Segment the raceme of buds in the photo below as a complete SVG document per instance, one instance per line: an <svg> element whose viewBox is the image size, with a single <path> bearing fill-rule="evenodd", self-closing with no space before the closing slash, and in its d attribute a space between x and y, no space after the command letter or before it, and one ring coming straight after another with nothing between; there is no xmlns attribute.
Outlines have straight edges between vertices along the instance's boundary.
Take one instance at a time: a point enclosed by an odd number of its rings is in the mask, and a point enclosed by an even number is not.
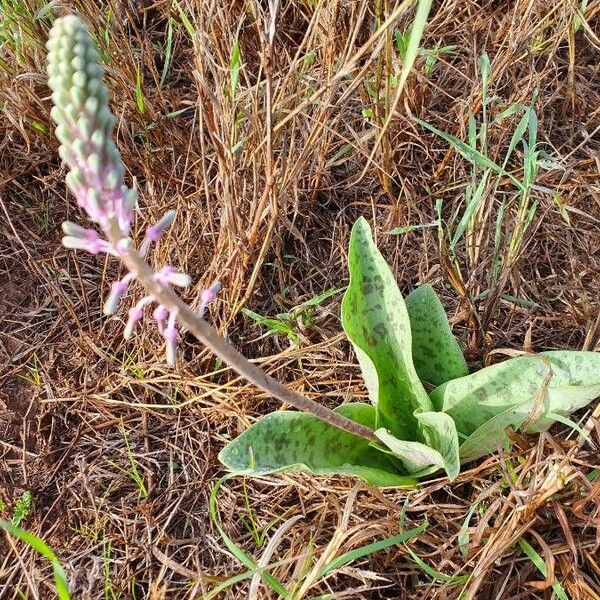
<svg viewBox="0 0 600 600"><path fill-rule="evenodd" d="M56 124L56 135L61 143L59 154L70 170L66 180L78 203L86 212L91 220L108 229L108 220L116 218L123 236L128 235L137 199L136 191L125 186L123 181L124 169L120 154L112 138L112 132L115 121L108 104L108 92L102 80L103 70L99 63L100 57L87 30L81 20L73 16L56 19L47 44L49 85L52 90L53 107L51 115Z"/></svg>
<svg viewBox="0 0 600 600"><path fill-rule="evenodd" d="M55 20L48 42L48 79L54 105L51 115L56 124L56 135L60 142L59 154L70 170L65 180L80 206L92 221L100 226L108 239L102 239L96 231L69 221L63 223L63 244L66 248L85 250L92 254L105 253L117 256L125 252L135 252L129 234L137 202L137 192L124 184L124 168L121 156L112 137L115 120L108 103L108 91L103 81L99 55L83 22L73 15ZM177 313L159 304L152 313L166 344L167 362L174 365L179 334L176 325ZM146 257L152 243L158 241L174 222L176 213L170 209L156 224L148 228L139 250L139 256ZM103 309L106 315L114 314L135 276L128 272L122 279L114 282ZM188 287L191 282L191 277L170 266L164 266L154 274L154 280L162 286ZM129 338L143 317L146 306L155 302L154 296L146 296L129 310L123 337ZM221 284L215 284L202 293L201 314L216 297ZM115 223L120 234L118 240L111 237L115 230Z"/></svg>

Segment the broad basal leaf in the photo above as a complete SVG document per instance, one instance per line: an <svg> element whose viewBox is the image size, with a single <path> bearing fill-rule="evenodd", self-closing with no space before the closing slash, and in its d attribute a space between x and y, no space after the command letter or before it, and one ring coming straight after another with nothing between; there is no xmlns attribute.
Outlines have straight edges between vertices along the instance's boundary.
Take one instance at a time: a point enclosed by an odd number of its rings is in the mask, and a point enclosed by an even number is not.
<svg viewBox="0 0 600 600"><path fill-rule="evenodd" d="M455 424L450 416L444 413L427 412L415 414L420 424L420 433L426 443L400 440L383 428L376 430L375 434L400 461L408 473L421 477L444 469L450 479L454 479L458 474L460 469L459 454L459 443Z"/></svg>
<svg viewBox="0 0 600 600"><path fill-rule="evenodd" d="M530 430L538 430L551 424L552 420L544 417L544 413L553 412L565 415L585 405L600 394L600 353L586 352L553 351L532 355L521 356L488 367L468 376L448 382L435 389L430 395L436 410L446 412L452 416L460 433L470 435L491 419L511 408L529 402L529 413L536 418Z"/></svg>
<svg viewBox="0 0 600 600"><path fill-rule="evenodd" d="M532 401L528 401L517 404L498 414L479 427L461 444L459 452L461 463L465 463L476 459L488 454L496 451L503 446L505 442L510 441L505 430L510 427L517 431L527 419L531 411L532 405Z"/></svg>
<svg viewBox="0 0 600 600"><path fill-rule="evenodd" d="M422 382L438 386L448 381L468 375L468 368L459 344L453 335L443 306L438 296L431 285L426 284L420 286L406 297L405 302L410 322L412 337L412 356L415 368Z"/></svg>
<svg viewBox="0 0 600 600"><path fill-rule="evenodd" d="M471 375L444 384L432 392L431 397L437 410L443 410L454 418L459 432L469 437L461 443L460 450L461 463L473 460L495 450L507 440L505 429L510 426L516 430L525 426L527 432L535 432L546 428L556 422L552 415L566 415L585 406L600 395L600 353L594 352L553 351L532 355L522 356L491 366Z"/></svg>
<svg viewBox="0 0 600 600"><path fill-rule="evenodd" d="M306 413L287 411L279 411L267 415L226 446L219 455L220 461L233 472L248 475L258 475L281 471L300 471L322 475L341 474L358 476L374 486L404 486L416 484L414 479L400 474L393 460L383 452L376 449L366 440L331 426ZM376 413L374 406L356 403L341 406L336 411L357 422L370 427L375 427Z"/></svg>
<svg viewBox="0 0 600 600"><path fill-rule="evenodd" d="M553 373L553 377L548 387L547 409L545 413L553 413L565 416L588 405L592 401L600 396L600 352L549 351L541 354L551 361ZM528 428L527 432L536 432L547 428L556 421L546 416L542 416Z"/></svg>
<svg viewBox="0 0 600 600"><path fill-rule="evenodd" d="M542 384L551 373L549 361L535 356L521 356L488 367L467 376L450 381L438 387L429 394L436 410L451 414L460 433L470 435L483 424L512 406L534 398L543 391Z"/></svg>
<svg viewBox="0 0 600 600"><path fill-rule="evenodd" d="M412 340L409 320L405 304L394 277L385 260L373 242L369 225L363 217L353 225L349 249L349 259L350 282L342 303L342 321L344 329L356 352L371 401L377 406L378 425L387 428L395 437L407 440L417 440L418 423L414 411L431 411L431 403L416 373L412 359Z"/></svg>

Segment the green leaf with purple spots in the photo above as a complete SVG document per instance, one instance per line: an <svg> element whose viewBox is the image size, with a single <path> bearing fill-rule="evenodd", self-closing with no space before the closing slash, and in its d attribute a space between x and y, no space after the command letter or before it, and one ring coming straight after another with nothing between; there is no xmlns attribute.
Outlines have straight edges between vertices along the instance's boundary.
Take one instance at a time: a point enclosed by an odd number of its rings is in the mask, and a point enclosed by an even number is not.
<svg viewBox="0 0 600 600"><path fill-rule="evenodd" d="M412 355L415 368L421 381L436 387L451 380L468 375L468 368L458 341L453 335L443 306L438 296L431 285L425 284L416 289L406 297L405 302L410 322L412 337Z"/></svg>
<svg viewBox="0 0 600 600"><path fill-rule="evenodd" d="M443 469L451 480L457 477L460 470L458 434L453 419L447 414L431 411L415 414L420 426L419 431L425 443L400 440L392 435L384 428L376 430L375 434L402 464L407 472L416 477L422 477L436 472Z"/></svg>
<svg viewBox="0 0 600 600"><path fill-rule="evenodd" d="M460 462L464 464L503 448L505 443L510 443L510 439L506 432L508 426L517 431L527 419L532 407L532 402L523 402L514 405L493 417L484 423L462 442L459 450Z"/></svg>
<svg viewBox="0 0 600 600"><path fill-rule="evenodd" d="M565 417L572 412L584 407L600 395L600 352L551 351L533 355L524 355L490 366L468 376L448 382L432 391L430 395L436 410L445 412L453 418L460 434L468 439L462 442L460 450L461 461L465 462L482 456L502 445L507 438L504 430L509 426L518 429L525 426L528 433L538 432L551 426L556 420L555 415Z"/></svg>
<svg viewBox="0 0 600 600"><path fill-rule="evenodd" d="M427 394L419 379L412 360L412 339L409 319L405 304L393 274L373 241L369 224L361 216L352 228L348 255L350 282L342 303L342 323L345 331L356 352L371 401L377 408L377 425L390 431L397 439L417 441L419 425L414 413L430 411L432 406Z"/></svg>
<svg viewBox="0 0 600 600"><path fill-rule="evenodd" d="M307 472L319 475L332 475L337 474L358 476L374 486L414 486L415 479L401 474L394 459L384 452L380 451L366 440L336 428L306 413L287 411L277 411L265 416L230 443L220 452L219 459L228 469L241 475L262 475L282 471ZM356 403L339 406L336 411L356 422L374 428L376 416L374 407L368 404Z"/></svg>

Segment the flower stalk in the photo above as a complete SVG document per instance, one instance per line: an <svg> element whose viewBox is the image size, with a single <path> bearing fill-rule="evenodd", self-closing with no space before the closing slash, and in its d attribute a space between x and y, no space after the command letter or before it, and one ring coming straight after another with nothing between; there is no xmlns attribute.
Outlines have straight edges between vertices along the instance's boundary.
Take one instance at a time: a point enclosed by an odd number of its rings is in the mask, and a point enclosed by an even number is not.
<svg viewBox="0 0 600 600"><path fill-rule="evenodd" d="M82 21L73 15L55 20L48 43L48 73L54 107L51 114L56 124L56 135L61 143L59 154L70 170L66 180L79 205L104 234L104 239L95 231L71 222L65 222L63 244L69 248L88 251L93 254L106 253L118 257L129 271L122 279L113 283L104 307L104 313L110 315L116 312L131 283L138 280L149 294L130 309L123 336L129 338L151 304L157 304L152 314L165 341L168 364L175 364L179 333L177 326L183 326L239 374L271 396L343 430L374 442L378 441L371 429L353 421L284 386L248 360L219 334L203 317L209 304L215 300L221 288L218 281L202 292L200 310L195 312L174 293L173 286L186 287L191 283L191 277L170 266L164 266L156 272L145 259L152 244L157 242L175 221L175 211L169 211L153 226L149 227L138 251L129 235L137 202L137 192L124 184L124 168L120 154L112 137L115 121L108 104L108 91L103 81L99 55Z"/></svg>

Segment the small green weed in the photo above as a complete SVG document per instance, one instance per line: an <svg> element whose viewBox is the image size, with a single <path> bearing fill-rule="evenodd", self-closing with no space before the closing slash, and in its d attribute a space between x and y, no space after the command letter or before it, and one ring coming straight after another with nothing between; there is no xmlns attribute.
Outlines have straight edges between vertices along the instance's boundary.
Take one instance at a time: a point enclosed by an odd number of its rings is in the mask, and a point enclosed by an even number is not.
<svg viewBox="0 0 600 600"><path fill-rule="evenodd" d="M16 502L11 522L13 526L20 527L31 511L33 499L33 495L31 491L25 491L20 499Z"/></svg>
<svg viewBox="0 0 600 600"><path fill-rule="evenodd" d="M0 528L4 529L10 534L18 538L30 546L36 551L51 562L54 574L55 587L59 600L71 600L66 574L60 562L53 551L43 540L21 528L1 519L0 520Z"/></svg>
<svg viewBox="0 0 600 600"><path fill-rule="evenodd" d="M38 387L43 384L43 375L42 377L43 369L41 363L37 355L34 353L33 360L33 365L27 367L27 373L17 373L16 376L32 385Z"/></svg>
<svg viewBox="0 0 600 600"><path fill-rule="evenodd" d="M301 341L297 329L298 323L304 328L310 328L315 323L315 316L314 309L330 297L343 291L344 288L332 288L300 304L287 312L278 314L274 317L265 317L246 308L242 308L242 313L250 318L259 325L265 327L270 330L260 337L264 337L277 333L286 335L292 344L297 344Z"/></svg>
<svg viewBox="0 0 600 600"><path fill-rule="evenodd" d="M121 420L120 428L126 447L126 452L129 463L129 468L123 468L114 461L106 460L107 463L134 481L138 489L138 499L145 499L148 495L148 490L144 481L144 479L138 468L136 458L131 448L126 430L122 421Z"/></svg>

